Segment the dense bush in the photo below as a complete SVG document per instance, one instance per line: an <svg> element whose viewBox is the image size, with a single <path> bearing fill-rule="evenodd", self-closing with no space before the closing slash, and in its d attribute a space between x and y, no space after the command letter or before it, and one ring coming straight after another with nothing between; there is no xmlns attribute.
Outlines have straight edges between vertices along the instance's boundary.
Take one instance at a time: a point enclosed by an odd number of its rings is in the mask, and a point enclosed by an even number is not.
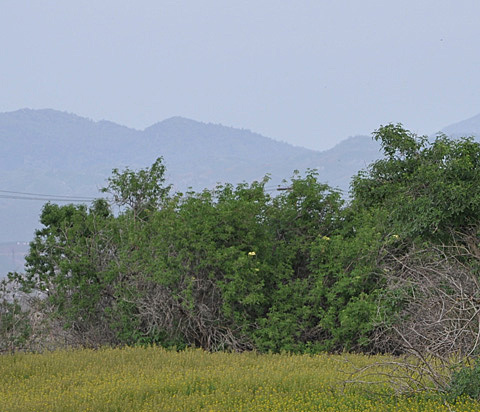
<svg viewBox="0 0 480 412"><path fill-rule="evenodd" d="M480 365L478 362L471 366L464 366L453 374L448 390L448 396L454 400L459 398L462 396L467 396L480 401Z"/></svg>
<svg viewBox="0 0 480 412"><path fill-rule="evenodd" d="M29 320L29 313L21 308L21 305L15 300L9 301L4 297L0 297L0 353L24 348L31 334L31 326Z"/></svg>
<svg viewBox="0 0 480 412"><path fill-rule="evenodd" d="M150 168L138 171L114 171L105 192L110 194L112 203L99 199L90 206L45 204L41 217L42 228L37 231L27 258L26 273L10 275L28 288L44 291L64 325L84 337L86 344L157 343L166 346L197 346L212 350L218 349L307 352L352 350L374 352L419 350L418 341L409 341L407 328L419 328L419 323L411 322L413 313L428 313L425 303L441 308L442 291L447 287L449 299L456 300L456 277L443 279L438 271L457 273L468 283L472 296L461 296L462 300L477 299L475 281L478 277L479 250L477 229L480 212L480 145L469 139L454 141L441 136L432 142L408 132L399 125L388 125L375 132L374 137L381 141L386 157L374 163L353 178L350 202L344 203L340 193L319 181L315 171L308 171L304 176L294 175L285 191L273 196L264 189L268 179L250 184L222 185L211 191L172 194L164 181L164 168L161 157ZM429 295L420 287L430 283L438 289ZM433 341L439 328L433 327L424 342ZM468 324L471 336L480 333L474 326L476 318ZM413 251L427 251L411 259Z"/></svg>

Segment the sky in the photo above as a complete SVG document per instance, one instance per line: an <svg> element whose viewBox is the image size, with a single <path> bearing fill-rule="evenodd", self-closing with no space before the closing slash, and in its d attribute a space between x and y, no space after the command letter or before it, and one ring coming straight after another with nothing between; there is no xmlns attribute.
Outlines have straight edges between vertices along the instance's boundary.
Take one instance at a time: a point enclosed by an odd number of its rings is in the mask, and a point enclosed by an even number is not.
<svg viewBox="0 0 480 412"><path fill-rule="evenodd" d="M431 134L450 124L480 114L480 0L404 0L400 1L346 0L176 0L0 0L0 113L24 108L53 108L97 120L108 120L139 129L173 116L181 116L201 121L248 129L279 140L323 151L352 135L369 134L383 124L399 122L417 134Z"/></svg>

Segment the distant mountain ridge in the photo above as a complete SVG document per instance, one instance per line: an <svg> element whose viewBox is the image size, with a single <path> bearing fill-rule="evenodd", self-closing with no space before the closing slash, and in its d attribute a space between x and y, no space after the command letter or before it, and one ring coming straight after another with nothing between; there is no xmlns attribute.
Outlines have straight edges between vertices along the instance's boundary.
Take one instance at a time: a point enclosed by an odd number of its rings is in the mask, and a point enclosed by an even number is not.
<svg viewBox="0 0 480 412"><path fill-rule="evenodd" d="M197 190L214 187L217 182L235 182L259 180L268 172L272 177L272 184L278 184L283 178L289 178L295 168L303 172L308 168L317 168L323 171L321 178L334 186L347 190L348 184L342 174L329 169L340 159L332 159L336 151L318 152L271 139L244 129L237 129L220 125L208 124L180 117L167 119L140 131L106 121L95 122L75 115L49 109L39 110L22 109L18 111L0 114L0 139L5 151L0 168L4 173L17 175L15 180L9 179L15 190L30 190L79 194L78 186L68 179L59 184L53 176L50 184L45 180L43 184L36 179L18 182L18 176L34 170L38 173L75 175L80 179L82 190L91 187L84 195L96 195L98 186L103 184L113 167L148 167L159 155L164 157L170 182L181 191L190 186ZM364 138L363 159L368 162L378 155L378 146ZM341 160L346 173L355 172L358 165L349 157Z"/></svg>
<svg viewBox="0 0 480 412"><path fill-rule="evenodd" d="M450 125L442 129L442 133L454 137L471 137L469 136L478 137L480 134L480 114L467 119Z"/></svg>
<svg viewBox="0 0 480 412"><path fill-rule="evenodd" d="M268 172L272 179L268 186L274 188L284 179L288 179L296 169L303 173L307 168L319 168L320 179L347 191L350 178L354 173L379 155L377 146L367 137L353 139L343 147L351 152L347 155L337 148L324 152L317 152L265 137L247 130L200 122L180 117L175 117L161 121L141 131L107 121L94 121L72 114L50 109L37 110L23 109L12 112L0 113L0 143L2 148L0 163L0 190L61 195L98 197L100 188L104 186L113 168L129 167L135 169L149 167L159 155L164 157L168 182L173 184L175 190L183 191L190 187L196 190L215 187L218 182L239 183L262 179ZM39 227L38 217L45 200L31 201L6 198L0 191L0 242L28 241L33 238L34 230ZM0 260L8 259L7 253Z"/></svg>
<svg viewBox="0 0 480 412"><path fill-rule="evenodd" d="M173 117L154 124L142 131L119 125L109 121L94 121L72 114L50 109L36 110L24 109L0 114L0 143L2 148L0 163L0 190L74 196L97 197L112 169L128 167L135 169L149 167L157 157L163 156L167 169L167 180L180 192L190 187L198 191L224 182L237 183L262 179L267 174L271 175L269 186L274 188L285 179L289 179L294 170L318 169L320 180L347 192L353 175L381 156L378 143L366 136L350 137L329 150L320 152L280 142L250 131L178 117ZM38 216L45 201L30 201L6 198L0 191L0 242L27 241L33 238L34 230L39 227ZM442 129L446 133L480 134L480 115ZM6 267L0 261L0 268Z"/></svg>

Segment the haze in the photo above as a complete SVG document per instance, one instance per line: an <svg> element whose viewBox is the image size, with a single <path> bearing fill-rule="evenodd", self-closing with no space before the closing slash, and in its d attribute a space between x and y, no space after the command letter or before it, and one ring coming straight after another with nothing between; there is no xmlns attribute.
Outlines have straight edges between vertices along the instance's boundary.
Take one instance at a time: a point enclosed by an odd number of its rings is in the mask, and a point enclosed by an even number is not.
<svg viewBox="0 0 480 412"><path fill-rule="evenodd" d="M480 2L432 0L392 2L378 1L219 1L88 0L80 1L2 0L0 7L0 113L21 108L55 108L98 120L105 119L140 129L166 118L177 115L203 121L250 129L261 134L313 149L323 150L352 135L369 134L381 124L399 122L421 134L434 133L446 125L480 113L480 54L478 49Z"/></svg>

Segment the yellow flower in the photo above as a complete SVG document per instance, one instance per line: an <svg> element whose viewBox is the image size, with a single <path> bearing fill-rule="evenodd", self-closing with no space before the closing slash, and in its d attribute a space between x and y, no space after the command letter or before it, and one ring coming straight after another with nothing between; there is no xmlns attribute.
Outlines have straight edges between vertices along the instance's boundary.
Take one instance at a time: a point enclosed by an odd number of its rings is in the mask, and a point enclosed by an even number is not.
<svg viewBox="0 0 480 412"><path fill-rule="evenodd" d="M331 239L327 236L323 236L322 239L326 241L329 241Z"/></svg>
<svg viewBox="0 0 480 412"><path fill-rule="evenodd" d="M399 239L399 235L397 234L395 234L391 236L395 239Z"/></svg>
<svg viewBox="0 0 480 412"><path fill-rule="evenodd" d="M255 256L256 254L256 252L252 251L248 252L248 255L251 256Z"/></svg>

